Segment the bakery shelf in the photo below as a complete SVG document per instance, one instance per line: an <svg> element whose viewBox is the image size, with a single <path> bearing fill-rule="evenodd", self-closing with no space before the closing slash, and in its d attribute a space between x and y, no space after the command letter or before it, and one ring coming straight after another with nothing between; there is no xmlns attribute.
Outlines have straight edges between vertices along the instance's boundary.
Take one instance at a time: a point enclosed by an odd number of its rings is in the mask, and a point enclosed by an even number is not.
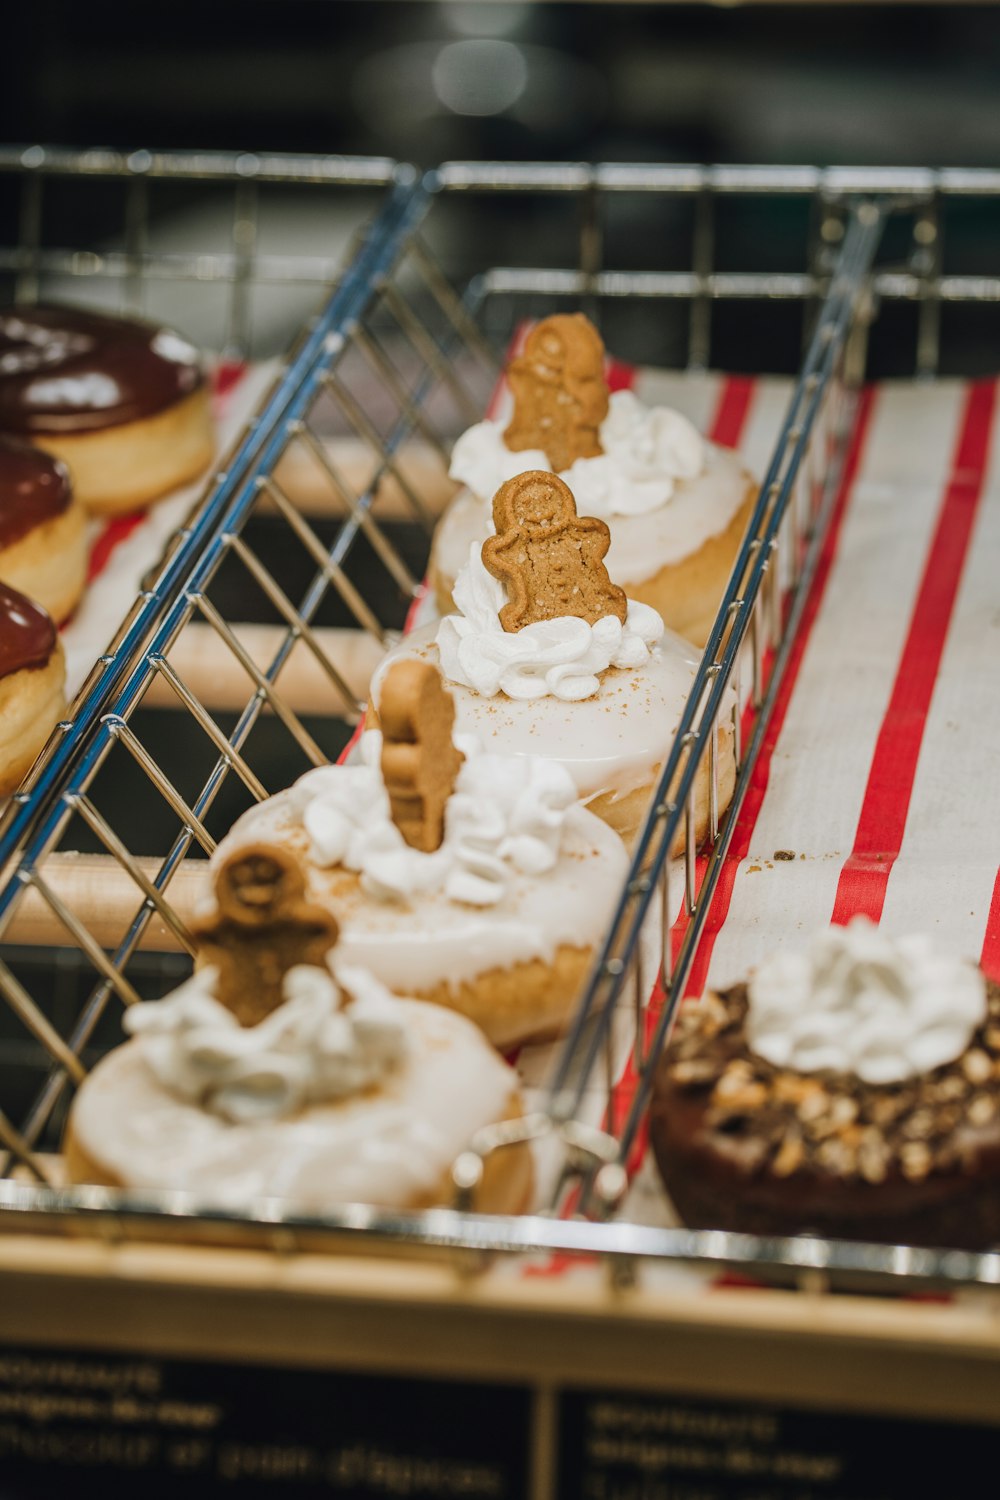
<svg viewBox="0 0 1000 1500"><path fill-rule="evenodd" d="M990 1292L1000 1274L997 1258L800 1240L782 1243L632 1224L622 1207L651 1071L705 936L712 899L806 605L851 445L858 385L884 357L879 326L887 308L906 320L912 373L925 378L939 368L946 305L991 306L998 282L977 269L944 270L939 245L956 203L1000 198L996 173L557 164L449 163L420 182L398 170L384 207L318 322L309 327L278 390L144 596L83 697L76 719L6 819L0 922L7 940L61 946L70 955L59 1007L49 1004L51 985L14 946L0 967L0 986L19 1028L23 1066L0 1107L9 1181L0 1189L0 1228L132 1238L205 1236L255 1247L338 1246L451 1256L468 1270L494 1254L522 1266L539 1255L600 1258L620 1284L673 1266L728 1267L804 1287ZM304 1222L270 1202L232 1216L178 1197L60 1188L52 1157L70 1081L114 1040L120 1007L185 970L190 896L204 855L245 805L340 750L359 714L369 669L420 598L429 524L446 496L447 441L480 415L496 379L504 347L525 317L577 304L599 315L609 347L638 364L671 359L696 374L742 347L744 368L790 372L754 518L663 775L619 910L570 1035L523 1129L562 1152L553 1210L580 1190L591 1216L484 1220L461 1210L405 1218L352 1209ZM710 757L727 682L747 689L738 798L706 851L694 849L688 796L701 757ZM788 231L773 264L754 237L756 207L786 204ZM489 250L471 278L452 272L463 218ZM663 234L636 244L628 211L635 194L654 198ZM661 943L666 1004L644 1009L653 978L641 930ZM746 345L746 309L766 307L771 343ZM475 1154L458 1163L459 1204L474 1198ZM685 859L672 870L665 850L687 828ZM615 1021L636 1025L626 1059ZM296 505L281 474L295 473ZM204 670L205 641L219 654Z"/></svg>

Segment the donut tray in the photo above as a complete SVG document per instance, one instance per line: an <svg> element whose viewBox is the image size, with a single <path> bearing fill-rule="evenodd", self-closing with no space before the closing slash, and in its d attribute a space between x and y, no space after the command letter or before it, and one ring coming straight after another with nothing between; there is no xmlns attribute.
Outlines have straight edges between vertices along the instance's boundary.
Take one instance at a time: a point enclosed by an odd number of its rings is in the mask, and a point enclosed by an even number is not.
<svg viewBox="0 0 1000 1500"><path fill-rule="evenodd" d="M320 315L306 327L282 375L161 562L0 827L0 989L11 1016L6 1049L20 1064L0 1072L0 1229L209 1242L250 1247L398 1251L476 1269L498 1255L523 1269L541 1258L606 1264L617 1287L664 1267L726 1268L782 1285L906 1292L1000 1285L1000 1256L839 1243L809 1237L779 1242L637 1222L634 1180L652 1074L681 1000L698 976L742 807L755 797L761 760L856 451L861 384L896 357L879 337L884 318L902 320L919 377L940 368L943 308L986 308L1000 296L996 277L942 270L942 225L970 204L1000 199L1000 173L449 163L424 178L384 165L330 168L333 178L387 182L385 201ZM773 393L779 408L755 512L637 846L630 874L565 1044L534 1063L532 1109L517 1126L484 1134L455 1165L456 1207L412 1216L351 1208L303 1217L270 1200L235 1213L187 1196L61 1187L56 1149L70 1089L118 1035L121 1007L163 992L189 969L188 920L206 856L243 808L343 750L363 708L368 677L384 648L426 604L421 582L433 520L448 497L448 441L481 414L498 379L504 349L525 318L572 305L596 315L615 354L686 367L694 384L709 364L798 371ZM515 1219L477 1217L474 1192L485 1156L526 1137L537 1145L545 1190L538 1213ZM728 812L718 810L715 744L729 687L736 686L737 789ZM713 789L711 839L695 847L692 787L706 761ZM637 252L629 212L637 196L655 201L664 229ZM16 262L30 297L42 268L74 269L36 247ZM451 271L463 219L468 242L487 248L471 277ZM758 219L765 208L787 226L777 255L761 249ZM263 180L281 164L241 158L223 165L230 178ZM747 310L767 308L770 345L746 344ZM156 166L116 157L112 171L136 178ZM229 260L222 278L232 289L254 266ZM142 277L134 242L117 269ZM679 835L684 858L666 858Z"/></svg>

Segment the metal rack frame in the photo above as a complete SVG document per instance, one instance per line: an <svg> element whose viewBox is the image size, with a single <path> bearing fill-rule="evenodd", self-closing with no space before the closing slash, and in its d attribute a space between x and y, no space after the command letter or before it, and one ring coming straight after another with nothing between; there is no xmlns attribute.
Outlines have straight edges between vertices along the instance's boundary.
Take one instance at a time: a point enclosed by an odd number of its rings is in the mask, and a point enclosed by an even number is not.
<svg viewBox="0 0 1000 1500"><path fill-rule="evenodd" d="M590 1210L599 1218L613 1213L625 1189L624 1163L687 975L811 582L851 429L851 393L864 374L866 329L877 297L918 303L916 369L923 375L937 367L940 303L1000 298L1000 279L940 274L941 218L950 196L1000 197L1000 174L780 169L450 163L421 183L399 170L384 208L345 277L245 438L88 683L69 722L0 826L0 934L31 890L93 964L97 983L69 1035L60 1036L5 963L0 963L0 992L54 1060L46 1085L20 1125L0 1114L8 1171L16 1159L44 1184L0 1184L3 1223L87 1226L124 1232L225 1227L252 1242L300 1237L338 1244L358 1233L407 1248L450 1248L475 1261L484 1251L557 1250L604 1255L619 1273L642 1257L737 1265L779 1276L821 1272L836 1285L860 1275L888 1289L923 1283L994 1285L1000 1277L999 1259L807 1240L786 1242L536 1218L498 1220L442 1211L408 1217L357 1209L305 1218L266 1202L233 1216L179 1194L128 1194L54 1187L34 1147L66 1083L83 1075L79 1054L113 994L126 1005L138 998L126 968L154 917L175 946L189 947L184 919L170 888L192 844L215 847L207 821L218 792L232 770L254 799L265 791L244 751L264 708L277 717L308 764L324 757L278 681L296 649L316 659L350 720L361 708L313 623L325 596L336 593L360 630L383 644L388 634L377 607L356 586L349 571L362 538L398 597L416 597L420 583L393 543L383 494L391 483L419 525L430 518L405 463L407 444L419 439L446 468L447 444L434 400L446 404L458 428L477 418L482 404L453 365L461 357L484 383L494 381L498 362L478 323L493 297L681 299L689 303L689 364L706 362L714 303L752 297L793 300L820 312L745 541L636 849L629 878L553 1078L545 1109L521 1122L517 1137L557 1133L567 1151L567 1178L582 1180ZM453 291L423 242L422 223L452 193L570 194L579 201L579 262L573 267L495 267L474 278L462 296ZM598 1073L616 1006L643 1006L653 978L640 970L639 934L670 908L668 851L683 827L687 930L675 959L662 922L664 1005L648 1046L637 1043L639 1088L621 1133L585 1128L577 1118L583 1090ZM713 272L713 213L721 197L778 193L803 195L812 205L813 233L806 272ZM607 194L656 193L695 201L692 271L608 269L601 262L601 211ZM114 944L98 944L48 877L65 826L79 814L133 883L133 906ZM153 869L145 868L109 825L90 796L94 776L112 753L130 755L178 819L177 837ZM210 773L194 797L183 797L130 727L130 717L157 678L193 717L216 755ZM212 628L254 688L229 735L171 665L171 652L195 616ZM255 662L211 600L212 584L223 562L237 560L282 619L280 642L264 664ZM246 541L246 524L266 500L317 567L312 582L296 605ZM714 776L719 715L749 651L752 713L730 811L720 818ZM278 460L298 445L320 469L340 518L332 543L326 543L273 477ZM372 458L364 479L352 483L328 451L315 418L319 396L332 401ZM691 802L695 774L706 757L713 777L712 838L699 883ZM347 371L357 355L393 397L394 414L379 427L358 403ZM913 217L912 246L903 268L872 271L887 218L900 210ZM470 1202L483 1158L513 1137L487 1132L455 1166L459 1201Z"/></svg>

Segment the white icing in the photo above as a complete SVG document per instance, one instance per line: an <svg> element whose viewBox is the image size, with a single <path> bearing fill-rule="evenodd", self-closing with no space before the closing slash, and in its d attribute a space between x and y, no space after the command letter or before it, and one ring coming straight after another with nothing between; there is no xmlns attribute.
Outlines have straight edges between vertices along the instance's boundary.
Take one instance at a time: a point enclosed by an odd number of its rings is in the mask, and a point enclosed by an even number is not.
<svg viewBox="0 0 1000 1500"><path fill-rule="evenodd" d="M501 694L489 698L459 684L449 684L456 711L456 733L476 736L488 750L504 756L543 756L562 765L572 777L580 797L586 800L606 792L620 797L648 783L670 746L697 671L698 657L694 647L667 629L644 665L629 671L609 670L601 680L600 693L582 701L565 701L554 698L514 699ZM371 697L377 708L384 674L399 657L412 656L443 666L434 639L436 624L413 632L387 655L372 678ZM731 713L735 694L731 688L723 706L723 716Z"/></svg>
<svg viewBox="0 0 1000 1500"><path fill-rule="evenodd" d="M338 966L335 975L315 966L298 966L289 971L282 983L286 1001L256 1025L246 1028L214 997L218 973L210 967L199 971L167 998L134 1006L124 1015L125 1030L143 1039L146 1062L159 1082L178 1096L233 1123L285 1117L311 1104L344 1098L375 1086L405 1057L408 1045L403 1004L365 970Z"/></svg>
<svg viewBox="0 0 1000 1500"><path fill-rule="evenodd" d="M577 499L579 514L602 515L609 527L612 541L605 562L612 577L624 586L644 582L665 568L694 555L711 538L725 531L746 499L751 485L750 475L735 452L706 443L705 466L695 478L675 480L670 498L656 508L642 512L605 514L586 494L586 489L568 470L564 476ZM453 580L465 563L471 543L483 541L490 532L490 507L493 491L470 484L453 501L437 526L434 543L434 564L446 579ZM543 454L524 452L509 457L517 460L509 477L533 467L549 468ZM596 459L579 461L573 468L603 462Z"/></svg>
<svg viewBox="0 0 1000 1500"><path fill-rule="evenodd" d="M491 503L494 495L503 483L521 473L533 470L550 471L550 465L545 451L527 449L515 452L508 449L502 437L507 422L485 419L465 431L456 441L452 450L449 477L466 485L474 494Z"/></svg>
<svg viewBox="0 0 1000 1500"><path fill-rule="evenodd" d="M438 1198L446 1172L477 1130L507 1116L516 1090L516 1077L466 1018L440 1007L402 999L394 1003L405 1016L408 1054L370 1091L308 1106L284 1118L247 1117L236 1124L181 1097L158 1079L149 1062L149 1036L141 1035L110 1053L97 1067L73 1104L72 1135L85 1155L126 1186L155 1189L183 1189L229 1204L266 1196L287 1198L317 1210L339 1202L362 1202L400 1208L426 1197Z"/></svg>
<svg viewBox="0 0 1000 1500"><path fill-rule="evenodd" d="M576 460L565 476L578 501L581 513L603 517L643 514L661 507L672 498L677 481L694 479L704 470L706 444L691 422L679 412L667 407L645 408L632 392L625 390L611 394L608 414L600 428L601 456Z"/></svg>
<svg viewBox="0 0 1000 1500"><path fill-rule="evenodd" d="M666 504L673 495L676 482L695 478L704 470L706 444L688 418L668 407L646 408L631 391L624 390L611 394L608 414L599 428L600 456L576 460L563 475L577 499L580 513L608 519L612 516L645 514ZM484 420L463 433L454 446L449 475L489 501L505 481L527 470L551 468L543 450L510 451L503 440L505 422Z"/></svg>
<svg viewBox="0 0 1000 1500"><path fill-rule="evenodd" d="M628 858L619 836L576 803L557 815L561 823L556 864L539 875L524 868L531 862L521 857L520 868L509 859L501 897L488 906L451 899L444 889L415 888L405 899L377 899L362 889L358 875L340 865L326 864L331 848L317 849L322 864L309 856L313 838L302 821L313 777L326 793L334 780L356 788L355 766L334 766L308 774L295 786L254 807L241 817L213 856L213 867L241 845L263 840L288 846L305 859L311 896L332 908L341 927L336 952L341 963L366 968L397 994L427 994L443 982L454 985L475 981L481 975L537 959L549 963L561 945L590 949L607 924L628 869ZM528 835L535 845L537 824ZM500 1045L506 1041L495 1027Z"/></svg>
<svg viewBox="0 0 1000 1500"><path fill-rule="evenodd" d="M954 1060L963 1052L986 1015L986 991L982 973L970 963L935 951L930 938L922 933L893 940L865 917L856 917L850 924L826 929L805 950L780 950L758 968L749 981L747 1031L750 1048L776 1066L806 1073L826 1069L854 1074L867 1084L883 1085L914 1077Z"/></svg>
<svg viewBox="0 0 1000 1500"><path fill-rule="evenodd" d="M630 600L625 624L610 614L594 623L568 616L532 623L515 632L504 631L498 614L507 601L503 585L488 573L481 559L481 548L474 544L453 591L457 612L442 620L436 638L445 677L488 698L500 692L512 699L533 699L549 695L566 702L586 699L600 692L600 675L610 667L633 668L643 666L665 629L659 614L649 606Z"/></svg>
<svg viewBox="0 0 1000 1500"><path fill-rule="evenodd" d="M465 756L445 810L443 843L430 854L408 846L393 821L379 766L382 738L377 731L363 735L356 764L321 768L305 775L292 789L292 799L309 839L309 858L322 869L338 865L360 874L363 891L377 899L402 901L421 893L443 892L449 900L477 906L496 905L517 873L538 876L552 869L557 863L567 811L577 798L573 780L561 766L535 757L516 760L482 753L479 742L467 737L459 746Z"/></svg>

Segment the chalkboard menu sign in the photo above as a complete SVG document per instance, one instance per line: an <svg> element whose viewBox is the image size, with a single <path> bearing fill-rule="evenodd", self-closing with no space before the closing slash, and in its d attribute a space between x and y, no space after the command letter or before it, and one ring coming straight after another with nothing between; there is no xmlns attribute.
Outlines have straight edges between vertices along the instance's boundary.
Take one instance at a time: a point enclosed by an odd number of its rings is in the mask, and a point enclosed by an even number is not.
<svg viewBox="0 0 1000 1500"><path fill-rule="evenodd" d="M751 1403L636 1392L567 1389L541 1402L529 1386L362 1374L53 1350L0 1349L0 1500L39 1500L94 1492L106 1500L218 1500L219 1496L339 1497L343 1500L407 1497L417 1500L807 1500L933 1500L963 1493L993 1493L971 1481L995 1472L1000 1428L802 1410Z"/></svg>
<svg viewBox="0 0 1000 1500"><path fill-rule="evenodd" d="M994 1472L1000 1450L1000 1428L946 1424L672 1396L575 1391L563 1395L560 1406L559 1500L926 1500L980 1492L970 1476Z"/></svg>
<svg viewBox="0 0 1000 1500"><path fill-rule="evenodd" d="M95 1493L105 1500L218 1500L219 1495L330 1497L352 1500L405 1496L431 1500L520 1500L527 1494L531 1396L525 1388L231 1364L36 1350L0 1350L0 1497L4 1500L39 1500Z"/></svg>

